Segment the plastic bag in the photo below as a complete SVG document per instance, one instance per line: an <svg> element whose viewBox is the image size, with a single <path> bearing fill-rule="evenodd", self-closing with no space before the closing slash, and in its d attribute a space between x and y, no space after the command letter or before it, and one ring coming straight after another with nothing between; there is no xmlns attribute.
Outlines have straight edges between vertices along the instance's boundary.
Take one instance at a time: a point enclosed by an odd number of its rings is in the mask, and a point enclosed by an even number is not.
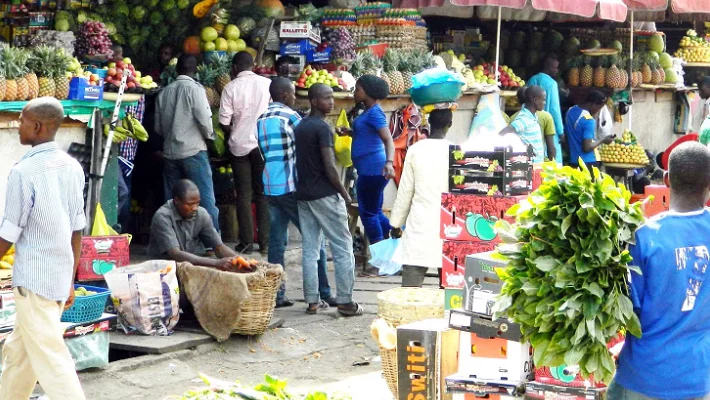
<svg viewBox="0 0 710 400"><path fill-rule="evenodd" d="M117 236L119 235L107 222L105 214L100 203L97 203L94 221L92 228L91 236Z"/></svg>
<svg viewBox="0 0 710 400"><path fill-rule="evenodd" d="M347 168L353 165L351 156L352 142L352 136L341 136L336 133L334 137L334 149L337 162L342 166ZM336 123L336 129L342 127L347 129L351 129L345 109L342 109Z"/></svg>
<svg viewBox="0 0 710 400"><path fill-rule="evenodd" d="M379 269L379 275L393 275L401 271L402 265L394 261L392 261L397 251L400 239L390 238L373 244L369 246L371 257L369 263L373 266Z"/></svg>
<svg viewBox="0 0 710 400"><path fill-rule="evenodd" d="M461 75L442 68L431 68L412 76L412 89L416 89L429 86L433 84L451 82L455 82L464 85L465 81Z"/></svg>
<svg viewBox="0 0 710 400"><path fill-rule="evenodd" d="M207 141L209 148L210 152L215 155L221 157L225 154L226 150L225 138L224 133L219 124L219 109L217 108L212 110L213 115L212 117L213 125L213 129L215 136L213 141Z"/></svg>
<svg viewBox="0 0 710 400"><path fill-rule="evenodd" d="M109 332L103 331L72 338L65 340L66 345L75 363L75 370L80 371L91 368L100 368L109 365Z"/></svg>
<svg viewBox="0 0 710 400"><path fill-rule="evenodd" d="M176 265L175 261L159 260L153 260L139 264L114 270L104 275L108 287L111 291L113 303L118 315L118 322L122 329L127 333L136 331L148 335L170 335L179 318L179 291L176 273Z"/></svg>
<svg viewBox="0 0 710 400"><path fill-rule="evenodd" d="M699 139L698 139L700 143L707 146L710 142L710 116L707 117L702 123L699 130Z"/></svg>
<svg viewBox="0 0 710 400"><path fill-rule="evenodd" d="M476 113L469 132L468 140L460 146L465 150L475 149L483 151L487 151L492 150L496 147L502 147L511 146L518 151L525 151L526 147L518 135L512 134L500 136L499 132L504 129L507 125L500 108L500 100L498 92L482 95L478 103Z"/></svg>

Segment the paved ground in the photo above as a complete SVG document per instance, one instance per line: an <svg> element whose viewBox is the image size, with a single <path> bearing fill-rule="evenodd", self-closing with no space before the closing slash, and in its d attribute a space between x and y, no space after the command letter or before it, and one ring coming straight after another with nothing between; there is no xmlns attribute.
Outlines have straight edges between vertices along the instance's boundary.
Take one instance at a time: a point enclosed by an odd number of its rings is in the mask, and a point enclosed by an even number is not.
<svg viewBox="0 0 710 400"><path fill-rule="evenodd" d="M274 319L281 318L285 320L284 327L269 331L260 337L250 338L236 336L221 344L213 343L201 345L194 349L161 355L142 356L113 362L105 369L81 373L80 377L88 399L112 400L125 399L163 399L183 393L188 388L201 385L198 378L199 372L221 380L238 380L245 383L258 383L265 372L288 379L291 388L321 387L350 394L354 400L391 400L391 395L382 377L377 347L371 338L369 327L377 312L377 293L400 285L401 277L357 277L354 298L365 307L365 316L344 319L333 309L314 315L306 315L301 288L300 249L291 249L287 252L288 296L297 303L291 308L275 310ZM432 286L436 278L427 278ZM331 264L331 281L334 287Z"/></svg>

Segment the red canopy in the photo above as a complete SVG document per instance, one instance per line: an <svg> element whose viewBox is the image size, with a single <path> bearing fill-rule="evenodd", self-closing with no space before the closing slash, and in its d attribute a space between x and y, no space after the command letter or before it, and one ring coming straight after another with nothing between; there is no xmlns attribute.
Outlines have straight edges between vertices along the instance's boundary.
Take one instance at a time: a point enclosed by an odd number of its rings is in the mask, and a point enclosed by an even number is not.
<svg viewBox="0 0 710 400"><path fill-rule="evenodd" d="M710 13L710 0L671 0L672 9L674 13Z"/></svg>
<svg viewBox="0 0 710 400"><path fill-rule="evenodd" d="M627 6L630 11L665 11L668 6L668 0L622 0Z"/></svg>
<svg viewBox="0 0 710 400"><path fill-rule="evenodd" d="M533 8L537 10L569 14L590 18L596 16L602 19L611 20L621 22L625 21L627 12L627 8L622 0L577 0L573 1L567 0L530 0ZM452 4L462 6L497 6L501 7L523 9L528 0L451 0ZM404 0L403 3L412 3L417 4L418 0Z"/></svg>
<svg viewBox="0 0 710 400"><path fill-rule="evenodd" d="M451 0L452 4L462 6L495 6L511 8L516 8L521 9L526 5L527 0Z"/></svg>

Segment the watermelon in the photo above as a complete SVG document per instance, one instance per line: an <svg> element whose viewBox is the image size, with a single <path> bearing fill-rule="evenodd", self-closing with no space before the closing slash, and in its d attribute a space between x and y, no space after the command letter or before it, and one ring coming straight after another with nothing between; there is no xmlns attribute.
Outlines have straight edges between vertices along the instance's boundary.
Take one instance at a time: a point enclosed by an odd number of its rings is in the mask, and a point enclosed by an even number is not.
<svg viewBox="0 0 710 400"><path fill-rule="evenodd" d="M659 62L661 66L665 69L673 67L672 66L672 60L671 56L667 53L664 52L660 54L659 58Z"/></svg>
<svg viewBox="0 0 710 400"><path fill-rule="evenodd" d="M566 54L571 55L576 55L579 51L581 44L579 40L575 37L570 37L569 39L565 41L564 46L564 50Z"/></svg>
<svg viewBox="0 0 710 400"><path fill-rule="evenodd" d="M521 66L522 57L522 53L518 50L514 49L510 49L512 50L508 50L505 54L506 64L507 65L512 68L516 68Z"/></svg>
<svg viewBox="0 0 710 400"><path fill-rule="evenodd" d="M595 39L590 39L586 44L585 48L588 49L597 49L601 47L601 45L599 41Z"/></svg>
<svg viewBox="0 0 710 400"><path fill-rule="evenodd" d="M653 34L653 35L649 37L647 44L647 46L648 50L653 51L657 53L661 53L663 52L665 48L665 44L663 38L660 34L656 33Z"/></svg>
<svg viewBox="0 0 710 400"><path fill-rule="evenodd" d="M256 26L256 23L254 19L249 17L242 17L237 20L236 24L240 31L243 38L244 37L249 36Z"/></svg>
<svg viewBox="0 0 710 400"><path fill-rule="evenodd" d="M520 31L516 31L513 36L511 43L512 47L519 50L523 50L525 49L527 45L526 40L527 42L527 37L525 33L525 32Z"/></svg>
<svg viewBox="0 0 710 400"><path fill-rule="evenodd" d="M553 30L549 30L545 36L544 43L544 48L550 52L555 52L559 51L564 41L564 38L560 32Z"/></svg>
<svg viewBox="0 0 710 400"><path fill-rule="evenodd" d="M665 82L668 83L672 83L674 84L678 82L678 76L675 70L671 68L666 68L664 69L665 75Z"/></svg>
<svg viewBox="0 0 710 400"><path fill-rule="evenodd" d="M624 50L623 49L623 46L621 42L617 40L614 40L614 41L610 43L609 48L616 49L620 51Z"/></svg>
<svg viewBox="0 0 710 400"><path fill-rule="evenodd" d="M525 68L529 69L533 69L539 66L541 56L539 52L535 50L531 50L526 53L525 58Z"/></svg>

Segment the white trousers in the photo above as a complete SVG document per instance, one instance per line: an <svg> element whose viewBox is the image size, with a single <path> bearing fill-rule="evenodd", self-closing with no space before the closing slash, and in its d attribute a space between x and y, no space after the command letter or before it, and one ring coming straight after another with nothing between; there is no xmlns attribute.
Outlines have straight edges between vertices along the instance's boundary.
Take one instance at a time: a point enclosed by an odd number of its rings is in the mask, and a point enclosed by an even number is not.
<svg viewBox="0 0 710 400"><path fill-rule="evenodd" d="M28 290L15 288L14 292L17 315L14 329L7 339L2 350L3 369L0 384L0 400L24 400L29 399L38 380L49 400L86 400L75 369L75 365L63 338L63 329L60 323L64 303L47 299Z"/></svg>

